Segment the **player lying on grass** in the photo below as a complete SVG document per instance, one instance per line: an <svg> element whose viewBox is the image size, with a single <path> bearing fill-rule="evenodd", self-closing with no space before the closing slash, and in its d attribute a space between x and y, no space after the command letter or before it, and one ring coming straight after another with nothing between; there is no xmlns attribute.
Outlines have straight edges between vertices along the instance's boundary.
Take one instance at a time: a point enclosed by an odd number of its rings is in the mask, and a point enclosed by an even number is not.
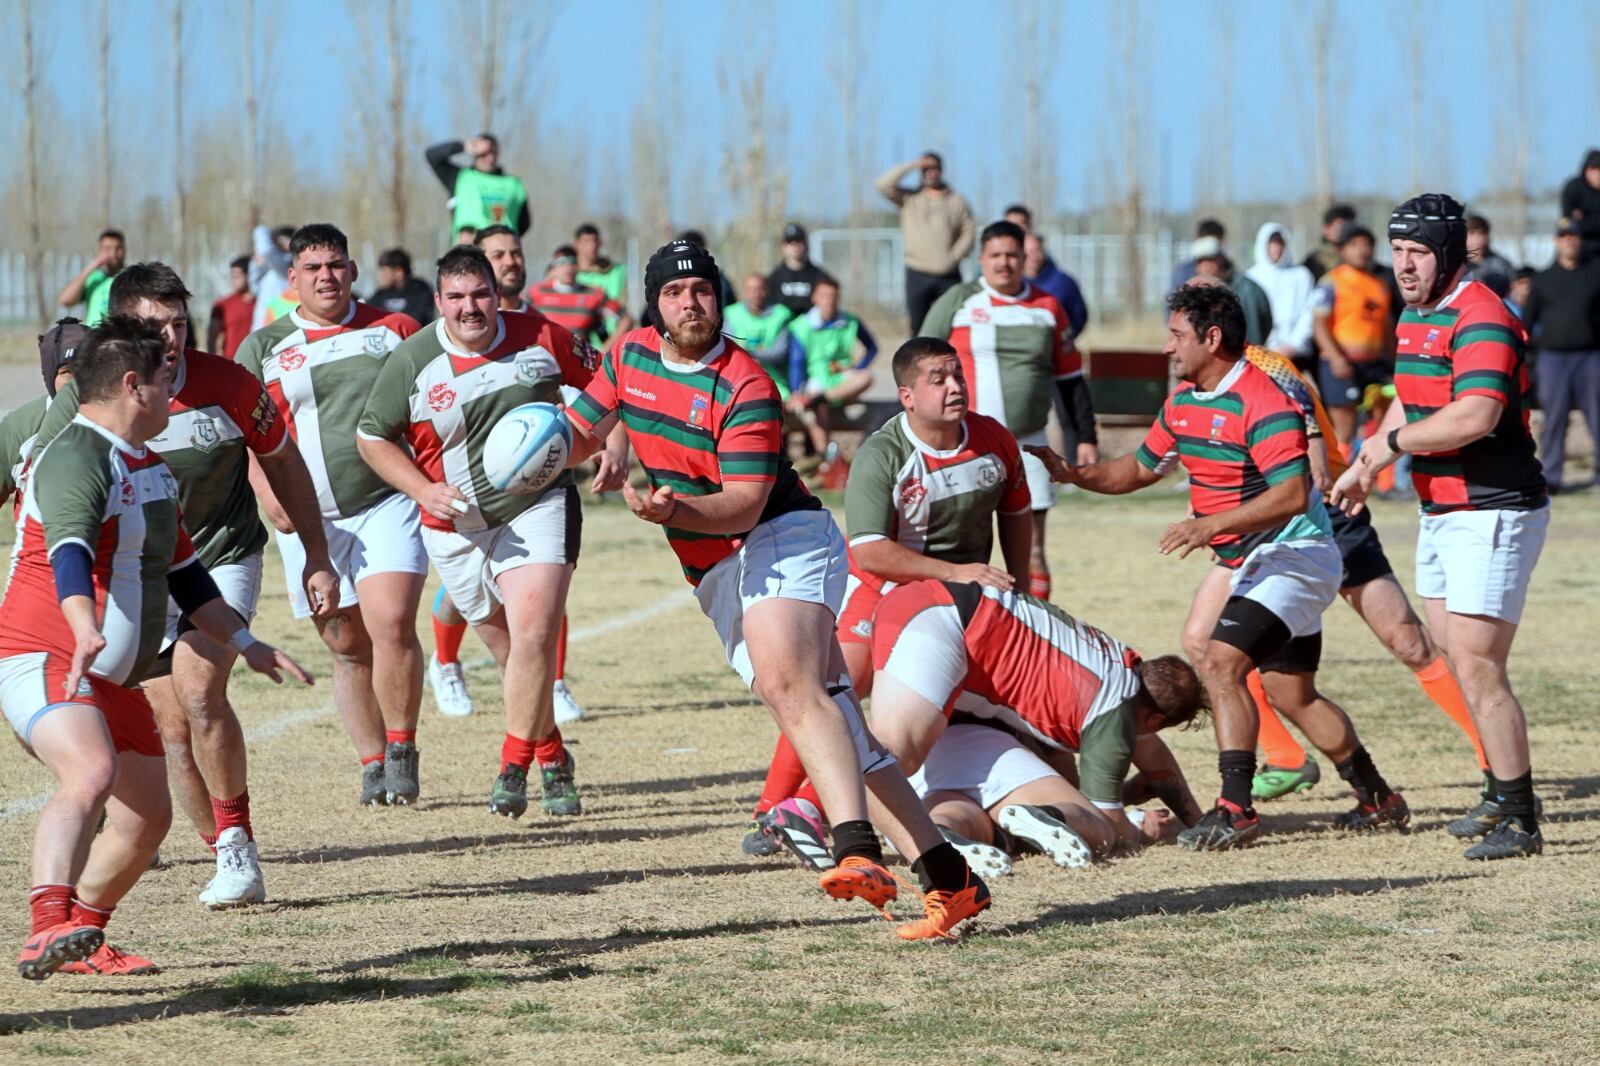
<svg viewBox="0 0 1600 1066"><path fill-rule="evenodd" d="M647 494L624 485L625 500L638 518L661 526L723 643L728 662L769 708L834 815L835 868L822 875L821 886L836 899L862 898L881 909L898 894L872 823L889 835L924 883L926 918L896 927L905 940L940 937L989 906L988 889L931 823L892 755L868 731L834 632L845 583L845 544L831 516L802 484L782 452L782 412L774 381L751 356L721 336L720 271L704 247L679 239L657 250L645 268L649 325L620 337L583 393L567 409L573 432L572 465L596 450L613 423L619 421L650 482Z"/></svg>
<svg viewBox="0 0 1600 1066"><path fill-rule="evenodd" d="M0 613L0 705L16 734L60 783L41 813L35 834L30 899L32 930L17 960L20 976L38 981L57 971L96 974L152 973L154 964L106 945L103 931L115 907L145 870L171 823L171 808L162 743L150 702L138 686L160 651L169 594L208 637L237 651L251 669L280 681L280 670L308 684L311 679L289 657L252 637L199 560L179 513L177 479L147 443L168 425L170 372L159 331L135 319L115 314L89 334L74 362L79 404L75 417L36 458L23 503L22 539ZM103 812L106 827L94 835Z"/></svg>

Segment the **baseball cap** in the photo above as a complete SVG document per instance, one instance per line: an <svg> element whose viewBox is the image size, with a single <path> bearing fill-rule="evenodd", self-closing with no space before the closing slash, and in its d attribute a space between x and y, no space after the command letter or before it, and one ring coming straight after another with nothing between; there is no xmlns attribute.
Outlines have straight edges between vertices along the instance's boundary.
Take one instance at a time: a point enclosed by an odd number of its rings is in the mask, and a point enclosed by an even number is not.
<svg viewBox="0 0 1600 1066"><path fill-rule="evenodd" d="M55 379L61 368L73 360L87 337L89 330L81 321L74 317L60 319L49 331L38 338L42 376L48 393L53 397L55 393Z"/></svg>
<svg viewBox="0 0 1600 1066"><path fill-rule="evenodd" d="M1569 217L1562 217L1557 220L1554 232L1555 237L1572 236L1581 234L1575 220Z"/></svg>
<svg viewBox="0 0 1600 1066"><path fill-rule="evenodd" d="M1213 235L1196 239L1191 246L1191 257L1196 261L1217 258L1223 254L1223 243Z"/></svg>
<svg viewBox="0 0 1600 1066"><path fill-rule="evenodd" d="M797 223L789 223L783 230L782 238L785 243L792 242L798 242L805 243L807 240L807 232L803 226Z"/></svg>

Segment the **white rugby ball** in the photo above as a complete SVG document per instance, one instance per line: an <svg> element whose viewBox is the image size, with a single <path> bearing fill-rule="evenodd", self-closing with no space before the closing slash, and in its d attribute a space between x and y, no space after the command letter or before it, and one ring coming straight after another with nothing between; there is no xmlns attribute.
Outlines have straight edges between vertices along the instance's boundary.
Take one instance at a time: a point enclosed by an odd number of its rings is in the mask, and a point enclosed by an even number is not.
<svg viewBox="0 0 1600 1066"><path fill-rule="evenodd" d="M566 467L572 441L571 428L561 410L553 404L532 401L506 412L491 430L483 446L482 461L485 476L494 489L515 494L536 494L553 482Z"/></svg>

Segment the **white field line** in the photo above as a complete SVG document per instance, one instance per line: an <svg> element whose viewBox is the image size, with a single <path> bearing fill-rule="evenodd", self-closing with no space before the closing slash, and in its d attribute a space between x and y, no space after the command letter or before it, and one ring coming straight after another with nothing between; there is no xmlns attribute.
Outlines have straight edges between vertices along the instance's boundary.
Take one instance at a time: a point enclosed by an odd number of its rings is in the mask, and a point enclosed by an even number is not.
<svg viewBox="0 0 1600 1066"><path fill-rule="evenodd" d="M692 592L686 591L670 594L654 604L616 616L590 626L569 630L568 643L581 643L677 609L692 601ZM246 743L254 743L278 737L304 724L330 716L335 712L331 706L300 709L245 730ZM53 789L0 805L0 822L40 811L53 793ZM468 665L477 666L491 665L492 660L486 658Z"/></svg>

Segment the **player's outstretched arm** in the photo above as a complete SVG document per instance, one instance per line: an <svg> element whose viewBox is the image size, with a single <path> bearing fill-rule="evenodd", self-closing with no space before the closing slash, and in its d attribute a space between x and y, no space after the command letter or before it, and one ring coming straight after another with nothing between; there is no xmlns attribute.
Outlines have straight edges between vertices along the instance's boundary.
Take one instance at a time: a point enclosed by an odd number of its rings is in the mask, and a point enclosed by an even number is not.
<svg viewBox="0 0 1600 1066"><path fill-rule="evenodd" d="M1093 492L1104 494L1124 494L1133 492L1159 482L1161 475L1140 463L1134 454L1125 455L1113 460L1075 467L1048 447L1030 445L1024 449L1044 462L1052 480L1059 483L1074 484Z"/></svg>
<svg viewBox="0 0 1600 1066"><path fill-rule="evenodd" d="M197 629L213 640L233 648L253 671L268 677L275 683L281 684L284 672L306 686L314 683L314 678L286 653L254 637L245 626L241 625L238 616L219 595L187 613Z"/></svg>

